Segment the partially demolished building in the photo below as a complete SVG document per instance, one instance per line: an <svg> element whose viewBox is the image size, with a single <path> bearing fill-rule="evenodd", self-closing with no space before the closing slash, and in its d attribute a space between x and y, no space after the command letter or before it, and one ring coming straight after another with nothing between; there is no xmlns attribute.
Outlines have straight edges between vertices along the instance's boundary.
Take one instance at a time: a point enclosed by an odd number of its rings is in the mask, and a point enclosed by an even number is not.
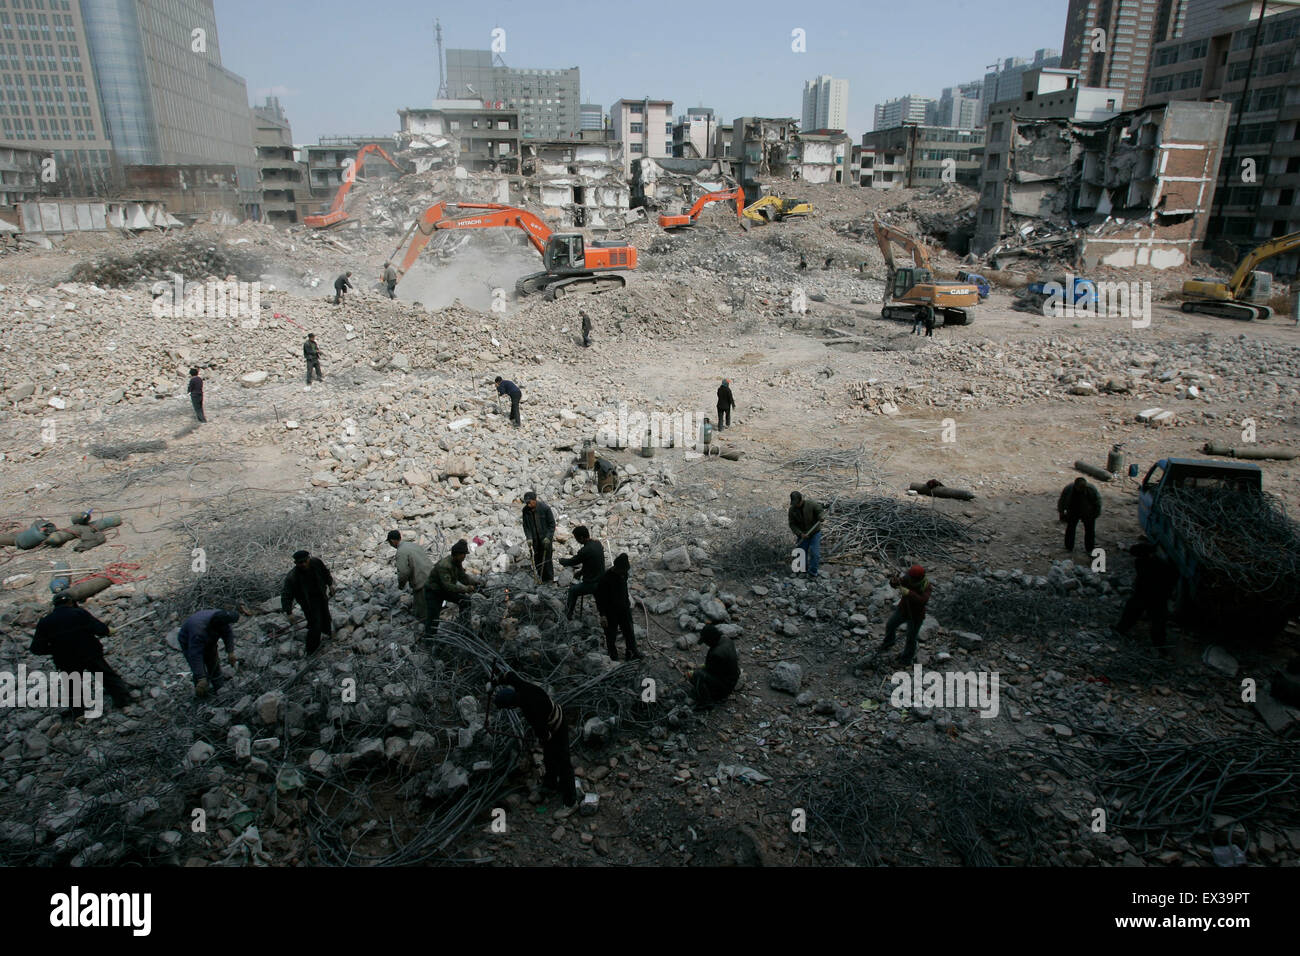
<svg viewBox="0 0 1300 956"><path fill-rule="evenodd" d="M728 188L735 184L727 173L724 163L716 159L658 159L637 159L633 164L631 199L633 207L644 206L657 211L684 212L697 198L705 193Z"/></svg>
<svg viewBox="0 0 1300 956"><path fill-rule="evenodd" d="M1067 260L1084 269L1096 266L1173 268L1188 263L1194 247L1204 240L1229 113L1227 103L1178 102L1129 111L1099 122L1062 118L1027 118L1012 112L991 121L972 251L998 262L1021 256L1042 256Z"/></svg>
<svg viewBox="0 0 1300 956"><path fill-rule="evenodd" d="M630 189L623 175L622 144L616 141L596 142L561 141L550 142L526 141L523 147L522 169L524 198L530 204L540 206L544 217L554 225L565 227L620 228L625 224L630 205Z"/></svg>

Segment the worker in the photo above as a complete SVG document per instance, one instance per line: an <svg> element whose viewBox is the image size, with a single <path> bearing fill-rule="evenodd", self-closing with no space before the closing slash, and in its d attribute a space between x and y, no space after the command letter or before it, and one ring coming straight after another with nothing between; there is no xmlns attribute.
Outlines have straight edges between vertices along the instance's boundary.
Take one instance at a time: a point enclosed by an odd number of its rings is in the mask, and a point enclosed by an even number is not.
<svg viewBox="0 0 1300 956"><path fill-rule="evenodd" d="M740 674L736 649L733 640L723 635L715 624L707 624L700 633L700 641L709 648L702 670L687 670L688 692L693 699L698 710L708 710L728 697L738 683Z"/></svg>
<svg viewBox="0 0 1300 956"><path fill-rule="evenodd" d="M914 320L911 332L912 335L921 335L925 322L925 316L924 307L917 307L913 313Z"/></svg>
<svg viewBox="0 0 1300 956"><path fill-rule="evenodd" d="M478 579L470 576L464 569L464 562L469 550L467 540L461 539L454 544L449 555L441 559L434 567L432 574L433 597L428 606L429 615L425 633L426 638L436 636L438 630L443 602L447 601L456 605L458 614L469 611L471 595L478 589L479 583Z"/></svg>
<svg viewBox="0 0 1300 956"><path fill-rule="evenodd" d="M597 579L594 595L605 637L607 649L611 660L618 661L616 639L617 631L622 630L625 647L625 661L638 660L643 656L637 651L628 585L630 569L630 559L626 553L621 553L614 561L612 566Z"/></svg>
<svg viewBox="0 0 1300 956"><path fill-rule="evenodd" d="M583 595L594 593L600 576L606 568L603 545L590 537L589 529L585 526L579 526L574 529L574 537L581 547L573 557L561 559L560 563L567 567L576 567L575 575L577 579L569 588L566 616L571 622L577 599Z"/></svg>
<svg viewBox="0 0 1300 956"><path fill-rule="evenodd" d="M719 432L730 425L731 419L731 409L735 407L734 397L729 386L729 379L723 379L721 384L717 390L717 419Z"/></svg>
<svg viewBox="0 0 1300 956"><path fill-rule="evenodd" d="M294 616L293 607L295 601L302 608L307 628L305 639L306 652L310 654L316 651L320 644L322 634L332 635L332 623L328 603L329 598L334 596L336 589L331 573L321 559L311 556L307 550L298 550L293 555L294 568L286 575L282 588L281 597L282 609L292 625Z"/></svg>
<svg viewBox="0 0 1300 956"><path fill-rule="evenodd" d="M438 594L433 588L434 581L432 575L434 563L425 550L413 542L403 541L400 531L392 530L387 535L387 543L397 551L395 562L398 575L398 589L410 584L415 612L425 628L426 634L429 633L430 617L429 608L436 604L440 609Z"/></svg>
<svg viewBox="0 0 1300 956"><path fill-rule="evenodd" d="M1066 551L1073 552L1074 548L1076 526L1082 520L1085 533L1085 551L1091 556L1095 543L1095 523L1101 512L1102 503L1100 494L1097 488L1080 475L1072 484L1065 486L1058 499L1058 514L1061 522L1066 524L1064 545Z"/></svg>
<svg viewBox="0 0 1300 956"><path fill-rule="evenodd" d="M589 341L592 328L592 323L590 317L585 311L580 311L582 333L583 337L583 348L589 347Z"/></svg>
<svg viewBox="0 0 1300 956"><path fill-rule="evenodd" d="M1146 540L1133 546L1130 550L1135 559L1135 576L1132 593L1125 606L1116 630L1126 637L1143 614L1149 615L1152 643L1162 656L1168 655L1166 628L1169 601L1179 581L1179 573L1171 563L1160 555L1156 547Z"/></svg>
<svg viewBox="0 0 1300 956"><path fill-rule="evenodd" d="M207 422L204 412L204 403L203 396L204 380L200 377L198 368L194 367L189 370L190 378L187 391L190 397L197 419L201 423Z"/></svg>
<svg viewBox="0 0 1300 956"><path fill-rule="evenodd" d="M522 397L521 389L513 382L509 380L504 380L499 374L494 381L498 396L504 395L509 396L511 402L510 421L515 427L519 427L521 423L519 409L519 404Z"/></svg>
<svg viewBox="0 0 1300 956"><path fill-rule="evenodd" d="M907 636L904 651L898 662L900 666L910 666L915 659L919 630L924 620L932 589L931 583L926 576L924 568L920 565L913 565L906 573L893 576L890 580L890 586L900 589L901 595L900 602L887 622L885 638L876 652L878 657L894 644L898 627L904 622L907 626Z"/></svg>
<svg viewBox="0 0 1300 956"><path fill-rule="evenodd" d="M807 263L806 256L801 253L798 268L801 272L807 269Z"/></svg>
<svg viewBox="0 0 1300 956"><path fill-rule="evenodd" d="M179 646L191 669L197 697L202 698L220 689L224 680L222 676L218 650L218 641L225 643L228 662L233 668L236 664L235 641L232 625L239 621L239 612L216 609L206 609L195 613L183 622L178 635Z"/></svg>
<svg viewBox="0 0 1300 956"><path fill-rule="evenodd" d="M512 672L496 679L502 686L497 687L493 699L496 706L503 709L520 709L542 745L544 760L543 788L559 791L568 807L577 803L576 781L570 758L568 734L563 708L540 687L527 681Z"/></svg>
<svg viewBox="0 0 1300 956"><path fill-rule="evenodd" d="M539 500L535 491L525 493L522 514L522 525L531 550L533 573L544 583L552 581L554 576L553 567L553 541L556 525L554 514L548 503Z"/></svg>
<svg viewBox="0 0 1300 956"><path fill-rule="evenodd" d="M805 565L809 578L817 580L820 561L820 547L822 523L824 508L819 502L805 498L798 490L790 494L790 505L788 513L788 524L796 539L796 547L805 552Z"/></svg>
<svg viewBox="0 0 1300 956"><path fill-rule="evenodd" d="M397 271L389 262L385 262L382 278L389 298L395 300L395 289L398 279Z"/></svg>
<svg viewBox="0 0 1300 956"><path fill-rule="evenodd" d="M125 708L132 703L133 689L106 662L100 637L110 636L115 630L78 605L74 597L64 591L53 596L54 609L37 622L31 649L34 654L51 656L55 667L62 674L102 674L103 685L117 708ZM72 711L79 716L86 712L87 694L94 691L84 685L81 689L81 705ZM103 702L90 702L101 707Z"/></svg>
<svg viewBox="0 0 1300 956"><path fill-rule="evenodd" d="M935 311L932 305L926 304L923 308L923 313L925 333L925 337L933 337L933 333L936 320L936 316Z"/></svg>
<svg viewBox="0 0 1300 956"><path fill-rule="evenodd" d="M833 260L833 256L827 256L824 263L823 271L828 271L832 268Z"/></svg>
<svg viewBox="0 0 1300 956"><path fill-rule="evenodd" d="M303 346L303 352L307 367L306 385L310 385L312 381L313 370L318 381L324 380L321 371L319 358L320 354L318 346L316 342L314 332L309 334Z"/></svg>
<svg viewBox="0 0 1300 956"><path fill-rule="evenodd" d="M350 281L353 272L349 271L337 277L334 283L335 295L333 300L333 304L337 305L341 304L345 293L353 288Z"/></svg>

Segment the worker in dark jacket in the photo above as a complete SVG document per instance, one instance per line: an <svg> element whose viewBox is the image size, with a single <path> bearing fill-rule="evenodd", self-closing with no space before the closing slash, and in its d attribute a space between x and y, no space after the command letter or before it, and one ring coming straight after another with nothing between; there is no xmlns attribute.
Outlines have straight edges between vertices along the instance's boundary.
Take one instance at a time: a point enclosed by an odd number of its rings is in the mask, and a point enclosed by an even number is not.
<svg viewBox="0 0 1300 956"><path fill-rule="evenodd" d="M236 664L235 643L232 625L238 621L240 616L237 612L214 609L207 609L195 613L185 620L178 635L179 647L191 668L197 697L203 698L211 691L219 690L223 682L218 650L218 641L224 642L229 663L232 667Z"/></svg>
<svg viewBox="0 0 1300 956"><path fill-rule="evenodd" d="M614 561L612 567L604 572L597 580L594 596L604 632L608 652L611 660L618 660L616 638L617 631L622 630L625 646L625 660L641 659L642 655L637 651L628 585L630 562L627 553L621 553Z"/></svg>
<svg viewBox="0 0 1300 956"><path fill-rule="evenodd" d="M31 649L35 654L52 656L54 665L60 673L71 674L76 673L103 674L103 686L118 708L124 708L132 702L131 688L106 662L100 638L113 634L114 630L85 610L68 594L60 593L53 596L54 609L37 623ZM85 713L88 688L82 685L82 706L73 709Z"/></svg>
<svg viewBox="0 0 1300 956"><path fill-rule="evenodd" d="M1125 606L1116 629L1126 637L1143 614L1149 615L1152 643L1163 655L1168 653L1166 630L1168 603L1178 585L1179 573L1172 563L1162 557L1152 543L1144 541L1133 546L1129 551L1135 558L1135 577L1132 593Z"/></svg>
<svg viewBox="0 0 1300 956"><path fill-rule="evenodd" d="M581 547L573 557L561 559L561 565L568 567L576 567L575 575L579 580L569 586L566 616L571 622L577 600L582 595L595 593L598 579L605 569L605 556L602 544L591 538L587 527L579 526L574 529L574 536Z"/></svg>
<svg viewBox="0 0 1300 956"><path fill-rule="evenodd" d="M717 390L717 422L719 431L731 425L731 410L736 404L727 379L723 379L721 384Z"/></svg>
<svg viewBox="0 0 1300 956"><path fill-rule="evenodd" d="M820 561L820 544L824 507L814 500L805 498L800 492L795 491L790 494L790 507L788 513L788 524L796 539L796 547L805 552L805 566L810 579L817 579Z"/></svg>
<svg viewBox="0 0 1300 956"><path fill-rule="evenodd" d="M590 335L592 328L592 323L588 314L584 311L580 311L582 335L583 335L583 347L589 347L590 341Z"/></svg>
<svg viewBox="0 0 1300 956"><path fill-rule="evenodd" d="M200 423L206 423L203 405L204 405L203 392L204 380L200 377L198 367L189 369L190 378L187 390L189 395L197 418Z"/></svg>
<svg viewBox="0 0 1300 956"><path fill-rule="evenodd" d="M533 572L543 582L553 581L553 540L556 527L556 523L553 511L547 503L539 500L535 491L525 493L522 514L523 529L531 549Z"/></svg>
<svg viewBox="0 0 1300 956"><path fill-rule="evenodd" d="M382 276L389 299L395 299L395 289L398 279L398 275L396 269L392 266L390 262L385 262Z"/></svg>
<svg viewBox="0 0 1300 956"><path fill-rule="evenodd" d="M454 544L449 555L442 558L434 567L429 583L434 596L429 605L429 612L425 633L428 638L436 635L439 625L441 608L444 601L456 604L458 616L461 612L468 612L470 605L470 595L477 590L479 582L464 570L464 561L469 551L468 542L462 538Z"/></svg>
<svg viewBox="0 0 1300 956"><path fill-rule="evenodd" d="M877 656L883 653L894 644L898 627L906 622L907 636L904 651L898 662L902 666L910 666L915 659L919 630L925 618L933 587L921 565L913 565L906 574L895 575L890 581L891 586L899 589L901 594L900 602L887 622L885 639L876 652Z"/></svg>
<svg viewBox="0 0 1300 956"><path fill-rule="evenodd" d="M1083 522L1085 534L1085 551L1091 556L1095 545L1095 523L1101 512L1102 502L1098 489L1081 476L1064 488L1058 499L1058 514L1061 522L1066 523L1065 538L1065 550L1072 552L1074 548L1076 527L1079 522Z"/></svg>
<svg viewBox="0 0 1300 956"><path fill-rule="evenodd" d="M520 419L519 406L522 395L520 388L510 380L505 380L500 376L496 376L495 381L498 396L504 395L509 396L511 402L510 421L515 427L519 427L521 423Z"/></svg>
<svg viewBox="0 0 1300 956"><path fill-rule="evenodd" d="M353 272L349 271L337 277L334 283L335 295L333 300L333 304L338 305L342 303L344 294L352 288L350 281Z"/></svg>
<svg viewBox="0 0 1300 956"><path fill-rule="evenodd" d="M710 624L704 627L700 635L700 641L709 647L703 669L687 671L689 691L698 709L706 710L723 701L731 694L739 680L738 656L733 641L723 635L716 625Z"/></svg>
<svg viewBox="0 0 1300 956"><path fill-rule="evenodd" d="M315 652L320 644L322 635L332 634L332 624L328 602L336 590L331 573L321 559L311 556L307 550L299 550L293 554L294 567L284 578L281 596L282 611L293 621L293 606L296 601L302 608L307 626L305 645L307 654Z"/></svg>
<svg viewBox="0 0 1300 956"><path fill-rule="evenodd" d="M310 385L312 381L313 370L317 381L323 380L319 360L320 356L314 333L309 334L303 346L303 352L307 367L306 385Z"/></svg>
<svg viewBox="0 0 1300 956"><path fill-rule="evenodd" d="M925 337L932 337L936 322L936 312L932 305L926 304L923 308L923 314L925 333Z"/></svg>
<svg viewBox="0 0 1300 956"><path fill-rule="evenodd" d="M576 780L570 759L568 733L563 708L541 688L509 672L500 679L501 686L496 690L493 700L498 708L509 709L518 707L532 728L542 746L544 757L544 770L543 787L559 791L567 806L571 806L577 802Z"/></svg>

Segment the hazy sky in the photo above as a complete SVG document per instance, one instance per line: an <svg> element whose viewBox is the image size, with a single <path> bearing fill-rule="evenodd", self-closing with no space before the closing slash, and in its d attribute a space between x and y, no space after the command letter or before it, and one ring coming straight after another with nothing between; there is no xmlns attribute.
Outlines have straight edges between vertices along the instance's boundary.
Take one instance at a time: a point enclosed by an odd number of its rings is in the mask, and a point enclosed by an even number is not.
<svg viewBox="0 0 1300 956"><path fill-rule="evenodd" d="M850 80L848 131L855 139L871 128L873 104L908 93L937 97L943 87L983 77L988 66L1009 56L1031 56L1036 48L1061 48L1068 0L824 0L814 3L773 2L707 3L682 0L481 0L425 3L408 0L215 0L223 65L246 78L251 103L278 94L289 117L296 143L313 143L323 134L389 134L397 128L397 108L427 106L437 93L438 73L432 21L441 19L445 48L489 49L493 27L505 29L504 63L515 68L581 68L582 100L608 106L622 97L672 99L676 115L690 106L712 106L726 122L740 115L801 116L802 82L823 73ZM793 53L791 34L797 27L805 32L807 52Z"/></svg>

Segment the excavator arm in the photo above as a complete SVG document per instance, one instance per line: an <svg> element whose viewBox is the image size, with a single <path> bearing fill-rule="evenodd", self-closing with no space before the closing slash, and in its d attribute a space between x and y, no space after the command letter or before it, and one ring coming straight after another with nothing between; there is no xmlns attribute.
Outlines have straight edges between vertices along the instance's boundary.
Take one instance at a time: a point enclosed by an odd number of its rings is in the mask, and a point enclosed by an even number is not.
<svg viewBox="0 0 1300 956"><path fill-rule="evenodd" d="M908 234L876 218L873 222L873 228L888 269L892 273L895 267L891 244L896 243L910 253L916 266L929 272L931 268L928 253L923 245Z"/></svg>
<svg viewBox="0 0 1300 956"><path fill-rule="evenodd" d="M661 228L670 229L693 225L698 219L703 209L711 203L735 199L737 216L742 219L744 211L744 190L738 186L733 189L709 192L699 197L686 214L668 215L662 214L657 218Z"/></svg>
<svg viewBox="0 0 1300 956"><path fill-rule="evenodd" d="M405 172L399 164L380 146L372 143L364 145L357 153L352 165L348 169L328 212L324 214L304 217L304 223L310 227L321 228L333 225L347 218L343 208L345 199L356 177L360 172L368 155L377 152L400 172Z"/></svg>
<svg viewBox="0 0 1300 956"><path fill-rule="evenodd" d="M1233 298L1241 298L1253 272L1261 263L1273 257L1281 255L1300 247L1300 232L1295 232L1266 242L1252 250L1241 260L1228 283L1228 289Z"/></svg>

